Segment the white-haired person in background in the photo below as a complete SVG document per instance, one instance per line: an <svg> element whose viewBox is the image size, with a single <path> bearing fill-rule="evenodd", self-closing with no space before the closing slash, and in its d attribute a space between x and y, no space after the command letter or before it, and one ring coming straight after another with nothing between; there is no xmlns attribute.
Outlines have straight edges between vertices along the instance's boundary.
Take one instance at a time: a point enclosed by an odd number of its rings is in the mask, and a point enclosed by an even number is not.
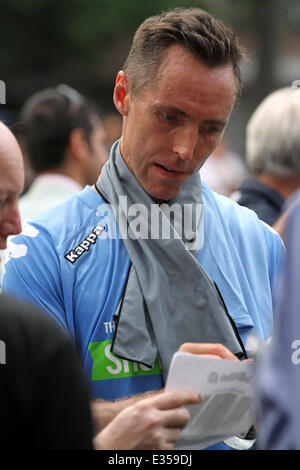
<svg viewBox="0 0 300 470"><path fill-rule="evenodd" d="M245 206L255 211L260 219L273 226L281 214L284 203L291 194L300 187L300 107L295 98L295 90L291 88L283 88L272 93L263 100L251 117L247 126L246 139L246 162L251 176L244 181L239 188L231 197L241 205Z"/></svg>

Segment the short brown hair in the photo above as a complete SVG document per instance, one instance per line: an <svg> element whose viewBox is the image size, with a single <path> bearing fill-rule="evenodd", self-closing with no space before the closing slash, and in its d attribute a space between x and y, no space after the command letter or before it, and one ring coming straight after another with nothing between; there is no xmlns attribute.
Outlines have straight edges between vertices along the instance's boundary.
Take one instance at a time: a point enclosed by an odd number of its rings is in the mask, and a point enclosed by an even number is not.
<svg viewBox="0 0 300 470"><path fill-rule="evenodd" d="M124 66L124 70L128 78L130 91L134 96L155 77L162 59L162 53L173 44L178 44L190 51L195 57L209 66L219 66L231 63L237 80L237 99L241 91L241 81L240 64L243 53L236 36L232 29L206 12L198 8L175 8L175 9L147 19L141 24L135 34L132 45Z"/></svg>

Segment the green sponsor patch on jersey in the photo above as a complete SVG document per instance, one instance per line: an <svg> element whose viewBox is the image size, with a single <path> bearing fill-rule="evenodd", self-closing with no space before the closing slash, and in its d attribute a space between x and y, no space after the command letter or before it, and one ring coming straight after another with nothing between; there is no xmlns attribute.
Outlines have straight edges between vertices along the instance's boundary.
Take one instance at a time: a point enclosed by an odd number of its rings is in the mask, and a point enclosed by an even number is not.
<svg viewBox="0 0 300 470"><path fill-rule="evenodd" d="M152 375L158 375L162 373L162 370L157 359L152 369L138 363L119 358L111 352L111 348L112 340L103 341L93 342L89 343L89 351L93 360L92 377L92 381L128 377Z"/></svg>

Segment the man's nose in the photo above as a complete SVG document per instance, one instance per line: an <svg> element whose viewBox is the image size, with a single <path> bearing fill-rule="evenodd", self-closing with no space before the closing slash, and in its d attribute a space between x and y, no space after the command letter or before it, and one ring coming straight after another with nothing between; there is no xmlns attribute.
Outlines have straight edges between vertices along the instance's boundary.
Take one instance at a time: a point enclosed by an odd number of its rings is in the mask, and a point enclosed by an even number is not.
<svg viewBox="0 0 300 470"><path fill-rule="evenodd" d="M188 160L193 158L195 149L199 138L198 129L196 126L187 126L177 131L175 138L173 147L173 151L183 160Z"/></svg>

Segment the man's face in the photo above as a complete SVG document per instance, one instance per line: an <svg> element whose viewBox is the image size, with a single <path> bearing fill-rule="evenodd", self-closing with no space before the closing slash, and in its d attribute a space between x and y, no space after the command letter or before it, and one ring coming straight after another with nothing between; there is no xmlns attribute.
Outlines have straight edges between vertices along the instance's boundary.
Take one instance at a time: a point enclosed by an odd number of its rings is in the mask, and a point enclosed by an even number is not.
<svg viewBox="0 0 300 470"><path fill-rule="evenodd" d="M109 156L108 150L107 150L105 137L106 137L105 131L103 126L99 118L96 116L92 118L92 122L93 128L89 140L90 140L88 148L88 156L85 168L86 172L86 184L94 184L97 180L101 170L103 166L106 162Z"/></svg>
<svg viewBox="0 0 300 470"><path fill-rule="evenodd" d="M170 200L177 195L188 178L199 169L218 144L221 138L235 102L237 85L232 66L208 67L195 58L192 54L180 46L174 45L167 50L155 79L150 85L141 90L137 97L132 97L129 91L126 74L119 75L115 89L114 97L116 106L123 115L124 123L121 147L122 156L130 169L147 192L156 200Z"/></svg>
<svg viewBox="0 0 300 470"><path fill-rule="evenodd" d="M22 155L19 147L16 141L8 129L2 124L0 124L0 249L5 249L8 235L15 235L21 232L22 228L18 206L18 198L23 189L24 179L24 172Z"/></svg>

